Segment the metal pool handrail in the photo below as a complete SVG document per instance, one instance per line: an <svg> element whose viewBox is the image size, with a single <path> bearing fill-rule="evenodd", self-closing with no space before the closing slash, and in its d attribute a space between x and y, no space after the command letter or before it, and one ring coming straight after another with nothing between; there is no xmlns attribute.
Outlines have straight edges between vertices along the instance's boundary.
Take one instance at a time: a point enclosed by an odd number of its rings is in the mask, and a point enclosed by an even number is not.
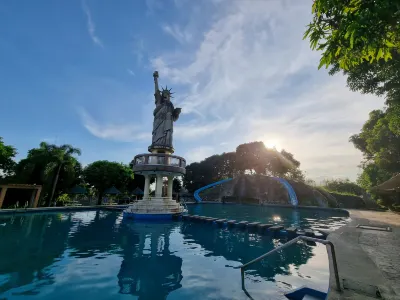
<svg viewBox="0 0 400 300"><path fill-rule="evenodd" d="M233 267L236 269L240 269L241 271L242 289L245 289L244 282L244 270L250 265L261 260L266 257L293 244L294 244L301 240L315 242L323 244L329 247L331 254L335 278L337 291L341 291L340 281L339 277L337 264L335 251L334 246L332 242L315 238L304 236L299 236L284 244L266 253L247 263L237 267Z"/></svg>

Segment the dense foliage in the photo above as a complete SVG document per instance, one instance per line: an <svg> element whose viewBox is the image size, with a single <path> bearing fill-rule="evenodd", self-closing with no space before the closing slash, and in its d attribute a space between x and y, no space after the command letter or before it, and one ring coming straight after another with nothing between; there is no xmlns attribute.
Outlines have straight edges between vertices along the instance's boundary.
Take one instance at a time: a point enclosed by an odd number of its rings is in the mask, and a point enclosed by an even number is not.
<svg viewBox="0 0 400 300"><path fill-rule="evenodd" d="M44 185L43 192L47 201L47 206L52 203L55 194L69 187L77 181L82 169L81 165L73 155L80 155L80 150L69 145L57 146L42 142L38 148L34 148L28 151L27 157L16 164L15 171L15 175L10 180L20 183Z"/></svg>
<svg viewBox="0 0 400 300"><path fill-rule="evenodd" d="M17 153L15 148L11 146L7 145L4 144L2 137L0 137L0 177L11 175L14 169L15 165L14 158Z"/></svg>
<svg viewBox="0 0 400 300"><path fill-rule="evenodd" d="M95 187L98 192L98 204L101 204L101 200L105 190L110 187L114 186L118 189L122 190L126 189L130 181L134 179L133 173L131 169L127 166L121 163L113 162L103 160L94 162L85 167L83 172L83 176L86 182L90 185Z"/></svg>
<svg viewBox="0 0 400 300"><path fill-rule="evenodd" d="M50 144L43 142L36 148L30 149L26 158L21 159L17 164L13 159L16 154L16 150L11 146L5 146L0 137L0 174L5 175L0 179L6 183L36 184L42 186L41 200L40 204L45 205L55 205L56 200L64 204L69 198L67 195L73 186L79 185L85 187L90 196L97 195L101 200L104 190L113 186L119 189L123 192L131 192L137 187L143 189L144 185L144 176L138 176L134 177L130 166L115 162L103 161L97 161L83 168L81 164L77 159L80 154L80 150L70 145L63 145L59 146ZM175 189L180 189L180 181L174 183ZM21 193L26 199L26 194Z"/></svg>
<svg viewBox="0 0 400 300"><path fill-rule="evenodd" d="M239 174L255 174L284 177L290 179L304 181L304 175L299 168L300 164L291 153L284 150L279 152L275 149L268 148L261 142L254 142L250 143L242 144L237 147L235 152L230 152L217 155L213 155L200 162L196 162L191 164L186 167L186 175L184 178L184 186L191 192L210 183L220 180L233 177Z"/></svg>
<svg viewBox="0 0 400 300"><path fill-rule="evenodd" d="M364 159L362 163L363 172L361 174L358 181L361 186L368 189L381 183L389 179L400 171L400 135L392 130L390 126L390 117L386 112L378 110L370 112L370 118L364 125L360 133L351 136L350 140L354 145L358 149L363 153Z"/></svg>
<svg viewBox="0 0 400 300"><path fill-rule="evenodd" d="M362 195L364 191L359 185L353 182L352 182L348 179L332 179L330 180L325 180L322 185L322 187L326 190L330 192L334 192L343 194L356 195Z"/></svg>
<svg viewBox="0 0 400 300"><path fill-rule="evenodd" d="M323 51L319 67L327 66L337 63L341 69L348 70L366 61L370 63L378 62L381 60L387 61L392 58L393 54L400 50L400 5L398 1L388 0L346 0L342 1L332 0L315 0L312 7L313 19L305 33L305 38L310 38L311 48Z"/></svg>
<svg viewBox="0 0 400 300"><path fill-rule="evenodd" d="M400 5L399 1L383 0L379 1L371 0L349 0L345 1L325 0L315 0L312 8L313 18L305 34L305 38L310 38L311 48L322 51L320 66L331 67L330 74L332 75L342 71L347 77L348 87L353 91L385 97L386 108L379 110L371 111L369 118L362 128L360 133L350 137L350 141L363 153L364 159L361 164L362 171L357 182L367 190L389 179L400 172L400 13ZM385 203L391 206L390 200Z"/></svg>

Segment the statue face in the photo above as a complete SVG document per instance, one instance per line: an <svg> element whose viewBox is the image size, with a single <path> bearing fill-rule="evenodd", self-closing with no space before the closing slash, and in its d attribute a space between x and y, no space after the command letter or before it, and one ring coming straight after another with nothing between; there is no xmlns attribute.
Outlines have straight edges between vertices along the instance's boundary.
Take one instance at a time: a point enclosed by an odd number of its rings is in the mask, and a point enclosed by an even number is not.
<svg viewBox="0 0 400 300"><path fill-rule="evenodd" d="M170 96L168 92L163 92L162 95L162 97L164 101L170 101Z"/></svg>

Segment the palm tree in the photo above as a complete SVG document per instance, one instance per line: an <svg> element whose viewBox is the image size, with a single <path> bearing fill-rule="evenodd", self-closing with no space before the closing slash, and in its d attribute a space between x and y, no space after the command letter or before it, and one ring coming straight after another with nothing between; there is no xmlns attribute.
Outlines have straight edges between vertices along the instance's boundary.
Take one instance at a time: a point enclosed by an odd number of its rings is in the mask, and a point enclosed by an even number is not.
<svg viewBox="0 0 400 300"><path fill-rule="evenodd" d="M45 142L40 142L40 148L49 159L49 162L46 166L45 172L48 174L53 173L54 177L51 192L49 199L49 207L53 203L54 207L56 203L52 201L53 200L59 178L60 172L64 166L75 166L76 160L73 156L74 154L81 155L81 150L70 145L66 144L59 146L53 144L49 144Z"/></svg>
<svg viewBox="0 0 400 300"><path fill-rule="evenodd" d="M76 154L80 155L80 150L69 145L64 145L58 146L42 142L38 148L30 149L26 158L21 160L17 165L15 169L15 175L13 179L14 182L29 184L38 184L43 186L44 188L42 193L50 195L47 199L47 204L51 205L54 198L57 188L62 182L63 188L65 188L74 182L77 178L75 178L76 174L80 173L81 165L73 155Z"/></svg>

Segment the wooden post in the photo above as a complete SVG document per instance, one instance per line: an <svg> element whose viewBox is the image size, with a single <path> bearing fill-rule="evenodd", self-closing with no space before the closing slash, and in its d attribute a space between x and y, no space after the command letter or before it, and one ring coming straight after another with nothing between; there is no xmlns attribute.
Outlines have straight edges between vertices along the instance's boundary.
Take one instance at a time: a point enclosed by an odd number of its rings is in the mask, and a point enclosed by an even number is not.
<svg viewBox="0 0 400 300"><path fill-rule="evenodd" d="M37 188L36 196L32 207L35 208L37 207L41 192L42 188L41 186Z"/></svg>
<svg viewBox="0 0 400 300"><path fill-rule="evenodd" d="M31 208L33 207L34 202L37 191L38 190L34 188L32 191L31 197L29 203L28 207Z"/></svg>
<svg viewBox="0 0 400 300"><path fill-rule="evenodd" d="M5 198L6 193L8 188L7 186L1 186L0 201L0 209L2 208L3 202Z"/></svg>

